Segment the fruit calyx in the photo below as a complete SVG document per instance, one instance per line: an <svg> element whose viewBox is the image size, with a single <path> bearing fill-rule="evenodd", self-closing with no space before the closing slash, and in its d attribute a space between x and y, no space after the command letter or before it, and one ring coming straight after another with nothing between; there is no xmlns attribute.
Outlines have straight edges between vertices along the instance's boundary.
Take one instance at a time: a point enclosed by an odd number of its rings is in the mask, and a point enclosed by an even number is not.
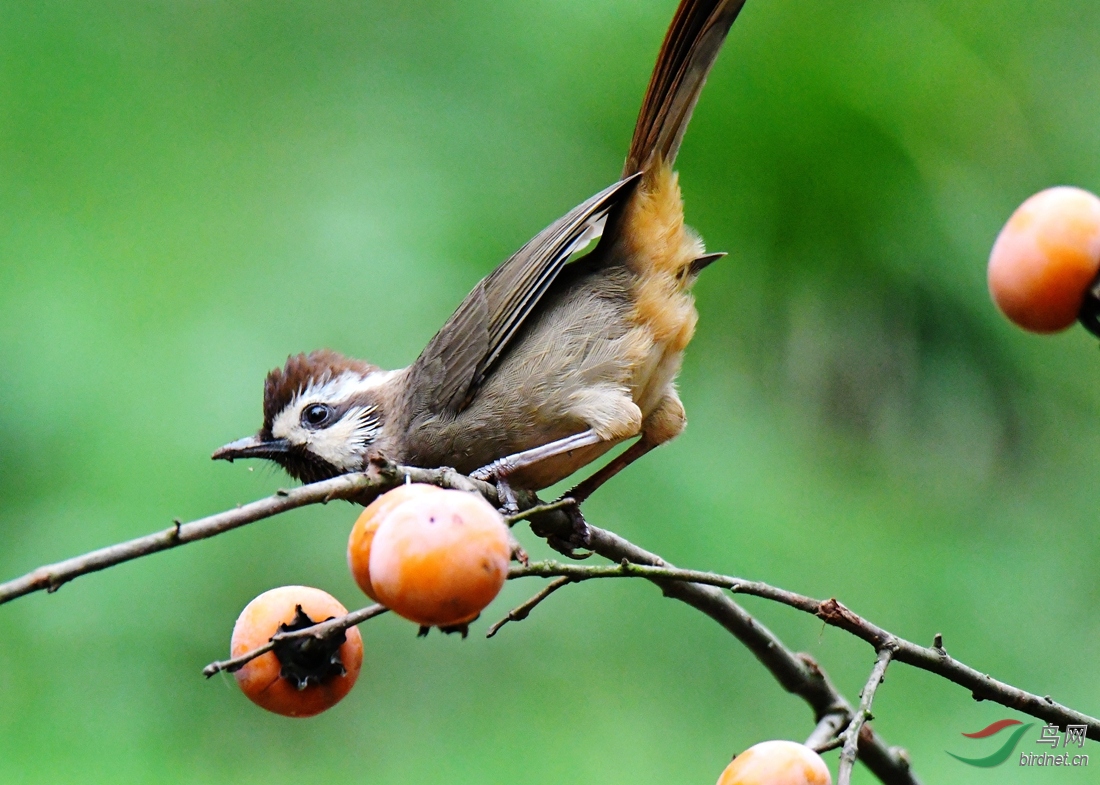
<svg viewBox="0 0 1100 785"><path fill-rule="evenodd" d="M300 691L312 685L319 685L332 678L346 675L346 669L340 657L340 649L346 640L346 630L336 630L322 637L304 636L274 642L273 652L281 664L280 676L288 680ZM312 619L299 604L296 608L296 614L293 622L280 624L276 634L302 630L335 617L317 621Z"/></svg>

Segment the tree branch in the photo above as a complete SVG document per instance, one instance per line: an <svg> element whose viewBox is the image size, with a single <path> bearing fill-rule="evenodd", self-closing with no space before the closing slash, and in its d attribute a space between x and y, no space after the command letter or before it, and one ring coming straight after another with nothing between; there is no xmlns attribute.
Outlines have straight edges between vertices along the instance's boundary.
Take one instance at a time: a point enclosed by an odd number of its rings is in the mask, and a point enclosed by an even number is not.
<svg viewBox="0 0 1100 785"><path fill-rule="evenodd" d="M380 461L372 464L367 472L351 474L287 490L280 490L273 496L188 523L177 522L168 529L38 568L23 576L0 584L0 605L35 591L45 590L51 593L75 578L145 556L207 538L304 506L340 499L368 502L379 494L407 481L428 483L442 487L481 493L492 503L496 503L496 490L492 485L467 478L449 469L428 470Z"/></svg>
<svg viewBox="0 0 1100 785"><path fill-rule="evenodd" d="M738 638L788 691L804 699L813 709L817 725L806 743L822 750L837 746L840 729L857 724L858 756L885 785L918 785L904 750L886 745L860 718L854 719L851 706L808 655L794 653L720 589L761 597L807 612L872 644L880 653L889 648L890 658L928 671L970 689L976 700L988 699L1059 726L1086 725L1088 738L1100 741L1100 720L995 680L946 655L939 636L931 649L897 637L859 616L834 599L820 601L762 583L705 572L680 570L615 534L589 525L587 547L619 565L589 567L545 561L512 570L509 578L535 576L559 578L495 626L493 634L504 622L523 618L541 601L566 583L604 577L640 577L657 584L664 593L704 612ZM0 585L0 604L39 590L53 591L72 579L140 557L216 535L303 506L342 498L366 504L382 492L405 482L421 482L479 494L499 506L495 487L446 469L425 470L377 460L366 471L279 492L275 496L156 533L40 568ZM532 494L520 492L518 500L523 512L508 521L532 517L532 528L538 535L571 530L575 522L561 510L568 500L544 505ZM384 612L378 605L290 635L324 635L324 625L342 629ZM233 659L208 665L206 675L234 668L271 649L270 645ZM868 711L874 690L865 688L860 711Z"/></svg>
<svg viewBox="0 0 1100 785"><path fill-rule="evenodd" d="M564 497L553 502L544 504L536 503L528 507L513 515L505 516L504 520L509 527L522 520L567 508L577 506L577 502L573 499L569 497ZM527 498L531 501L531 496Z"/></svg>
<svg viewBox="0 0 1100 785"><path fill-rule="evenodd" d="M510 576L568 577L574 581L604 578L639 577L657 581L663 579L689 582L728 589L734 592L765 598L814 615L830 625L842 629L871 644L878 650L894 646L893 659L933 673L969 689L977 700L990 700L1064 728L1068 724L1087 726L1087 737L1100 742L1100 720L1057 703L1048 696L1040 697L994 679L952 658L941 648L926 648L896 636L859 616L834 599L821 601L759 582L707 572L677 569L667 566L632 563L606 566L589 566L543 561L511 569ZM618 539L617 535L602 533Z"/></svg>
<svg viewBox="0 0 1100 785"><path fill-rule="evenodd" d="M554 592L573 581L570 577L562 577L553 581L524 603L512 610L503 618L489 627L486 634L486 638L492 638L506 624L511 621L519 621L525 619L535 607Z"/></svg>
<svg viewBox="0 0 1100 785"><path fill-rule="evenodd" d="M808 747L822 753L842 746L843 741L840 737L850 718L842 713L828 714L820 720L814 730L804 743Z"/></svg>
<svg viewBox="0 0 1100 785"><path fill-rule="evenodd" d="M379 604L371 606L294 631L278 632L270 638L268 642L262 646L225 661L216 661L206 666L202 672L208 679L219 672L235 672L252 660L272 650L278 644L284 641L307 637L313 637L320 640L385 613L390 610Z"/></svg>
<svg viewBox="0 0 1100 785"><path fill-rule="evenodd" d="M812 707L816 722L831 714L843 713L847 717L851 717L851 706L835 688L814 660L807 655L793 653L777 637L719 589L692 581L676 580L653 576L645 576L660 587L666 596L676 598L701 611L719 623L747 647L787 691L799 696ZM880 781L887 785L919 785L919 781L910 769L908 757L904 750L886 745L873 731L861 745L861 759ZM627 569L632 571L637 566L651 566L675 569L661 558L608 531L589 524L591 550L611 560L621 563L624 559L632 564Z"/></svg>
<svg viewBox="0 0 1100 785"><path fill-rule="evenodd" d="M861 738L861 732L868 727L864 724L871 719L871 707L878 687L882 682L896 647L888 645L880 649L868 680L861 693L859 706L849 725L842 735L843 746L839 764L837 785L849 785Z"/></svg>

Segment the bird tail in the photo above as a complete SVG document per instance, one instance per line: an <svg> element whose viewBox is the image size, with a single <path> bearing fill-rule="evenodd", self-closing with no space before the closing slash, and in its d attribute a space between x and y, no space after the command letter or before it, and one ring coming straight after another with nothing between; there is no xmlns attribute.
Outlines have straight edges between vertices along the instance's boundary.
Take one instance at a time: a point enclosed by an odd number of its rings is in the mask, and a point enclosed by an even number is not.
<svg viewBox="0 0 1100 785"><path fill-rule="evenodd" d="M682 0L666 34L644 99L623 171L624 177L649 169L658 161L671 167L678 152L683 135L708 74L734 21L746 0Z"/></svg>

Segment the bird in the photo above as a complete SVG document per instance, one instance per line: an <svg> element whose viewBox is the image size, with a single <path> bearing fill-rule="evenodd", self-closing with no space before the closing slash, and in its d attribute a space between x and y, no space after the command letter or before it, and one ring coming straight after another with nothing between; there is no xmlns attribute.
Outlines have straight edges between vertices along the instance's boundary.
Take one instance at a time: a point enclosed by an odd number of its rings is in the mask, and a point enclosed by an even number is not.
<svg viewBox="0 0 1100 785"><path fill-rule="evenodd" d="M227 444L212 454L214 459L262 458L275 462L297 480L309 483L363 470L376 458L424 468L449 467L471 477L496 483L505 507L515 508L515 489L537 492L567 478L626 440L634 443L566 494L578 504L636 459L681 434L687 419L675 382L698 319L691 289L701 271L725 253L707 253L699 235L684 223L683 200L673 166L687 125L709 72L745 0L681 0L664 38L640 111L620 179L554 221L478 283L410 366L392 371L327 349L293 356L265 377L262 423L259 433Z"/></svg>

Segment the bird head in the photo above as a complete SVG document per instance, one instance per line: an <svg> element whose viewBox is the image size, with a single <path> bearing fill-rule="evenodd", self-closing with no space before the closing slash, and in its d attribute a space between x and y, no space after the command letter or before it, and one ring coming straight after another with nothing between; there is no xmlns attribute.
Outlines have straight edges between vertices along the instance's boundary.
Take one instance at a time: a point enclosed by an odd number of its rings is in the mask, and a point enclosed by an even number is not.
<svg viewBox="0 0 1100 785"><path fill-rule="evenodd" d="M258 434L229 443L213 453L212 459L262 458L273 461L298 480L309 483L364 469L380 437L385 420L386 392L399 371L384 371L373 365L326 350L288 357L284 367L272 370L267 376L264 389L263 424Z"/></svg>

